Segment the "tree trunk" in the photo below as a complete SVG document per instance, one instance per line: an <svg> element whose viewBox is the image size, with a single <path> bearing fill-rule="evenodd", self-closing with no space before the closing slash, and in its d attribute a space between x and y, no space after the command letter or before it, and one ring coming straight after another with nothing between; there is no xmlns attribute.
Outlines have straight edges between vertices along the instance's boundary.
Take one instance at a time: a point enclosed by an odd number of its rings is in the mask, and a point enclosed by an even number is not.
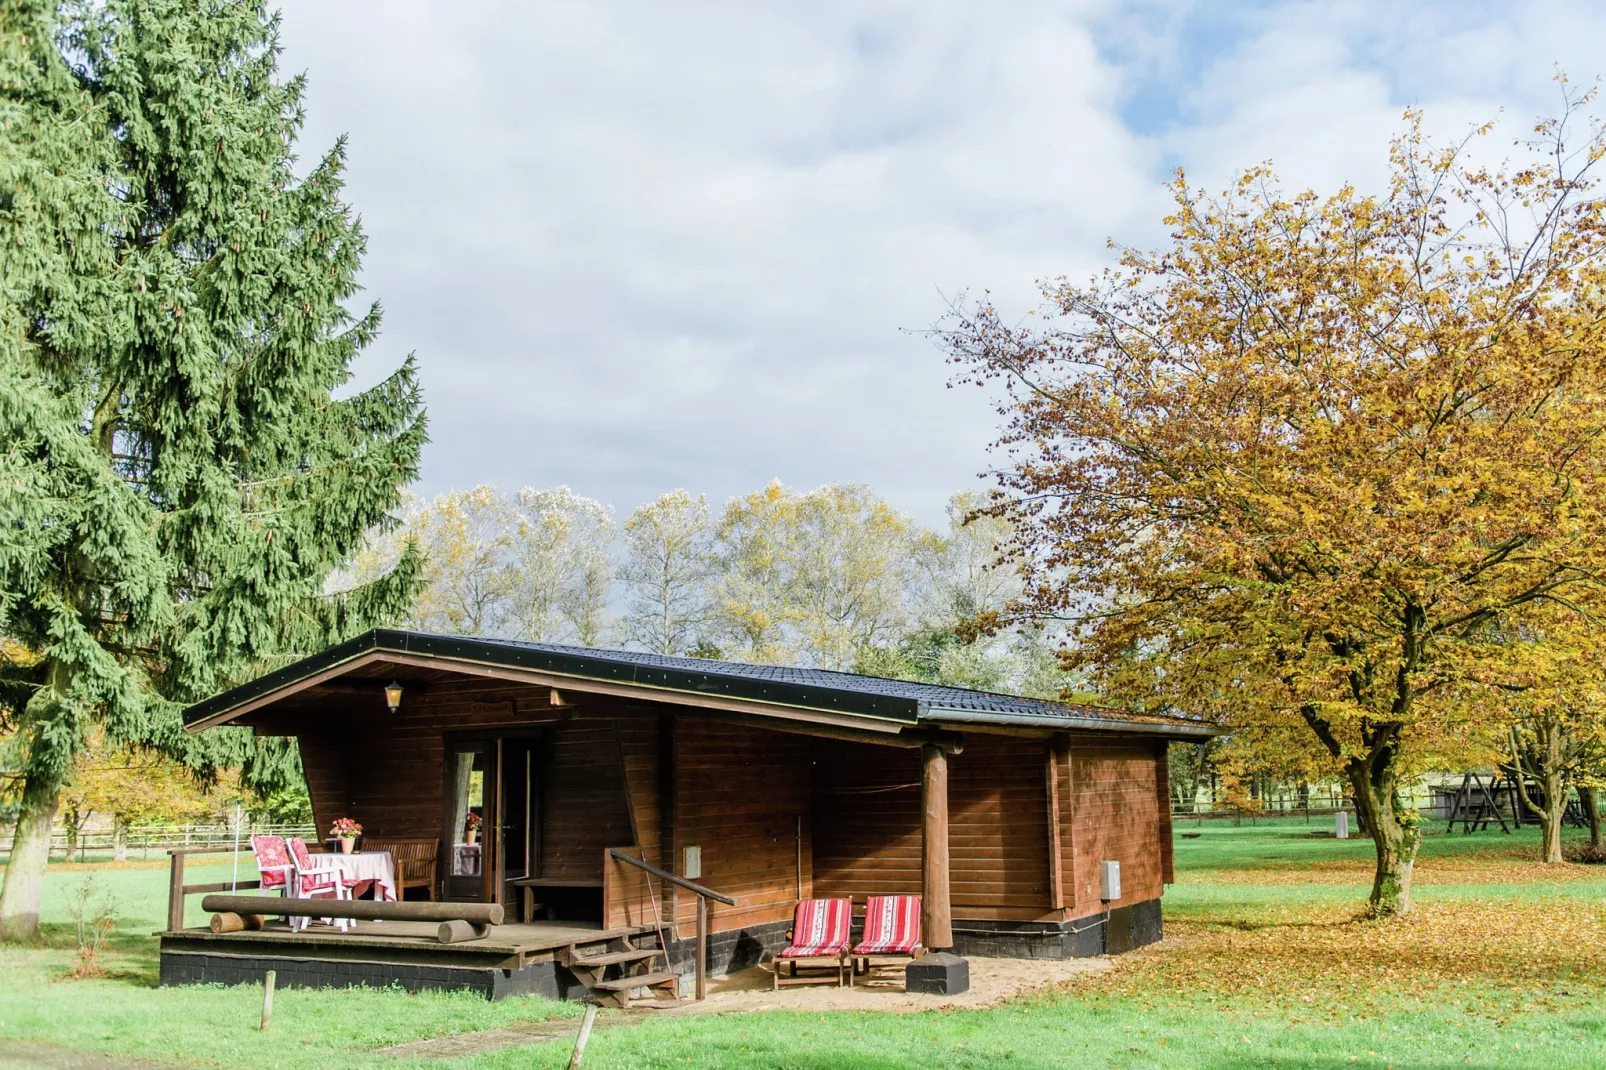
<svg viewBox="0 0 1606 1070"><path fill-rule="evenodd" d="M1596 789L1592 787L1579 787L1579 791L1583 812L1589 828L1591 846L1597 848L1602 847L1602 816Z"/></svg>
<svg viewBox="0 0 1606 1070"><path fill-rule="evenodd" d="M1399 916L1411 911L1410 890L1415 858L1421 841L1421 831L1414 812L1404 807L1396 791L1391 763L1354 758L1348 768L1358 818L1373 840L1376 852L1376 867L1369 901L1371 912L1376 917Z"/></svg>
<svg viewBox="0 0 1606 1070"><path fill-rule="evenodd" d="M47 865L51 831L58 807L59 780L36 772L30 772L25 782L12 848L5 871L4 884L0 892L0 942L32 942L39 938L39 915L42 880Z"/></svg>
<svg viewBox="0 0 1606 1070"><path fill-rule="evenodd" d="M126 823L120 819L114 819L113 832L113 861L122 862L126 860Z"/></svg>
<svg viewBox="0 0 1606 1070"><path fill-rule="evenodd" d="M1547 769L1543 782L1545 796L1539 815L1542 833L1542 861L1547 864L1563 862L1561 843L1561 835L1570 788L1565 779L1555 770Z"/></svg>
<svg viewBox="0 0 1606 1070"><path fill-rule="evenodd" d="M1562 862L1561 835L1567 801L1571 788L1570 780L1565 767L1563 730L1559 724L1552 722L1541 722L1533 728L1534 738L1532 745L1524 748L1514 729L1512 735L1512 751L1516 791L1522 807L1535 816L1541 825L1541 861L1545 864ZM1536 803L1528 789L1529 776L1537 781L1544 797Z"/></svg>

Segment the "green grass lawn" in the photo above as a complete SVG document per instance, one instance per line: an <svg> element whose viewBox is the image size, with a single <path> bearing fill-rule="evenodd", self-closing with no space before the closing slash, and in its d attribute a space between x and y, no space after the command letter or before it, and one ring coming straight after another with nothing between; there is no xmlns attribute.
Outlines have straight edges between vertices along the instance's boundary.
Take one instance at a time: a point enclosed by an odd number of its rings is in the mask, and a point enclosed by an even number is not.
<svg viewBox="0 0 1606 1070"><path fill-rule="evenodd" d="M1430 836L1423 849L1413 917L1388 924L1358 920L1369 875L1370 842L1312 838L1313 823L1179 825L1176 884L1166 894L1167 942L1118 959L1117 969L989 1009L900 1015L767 1013L662 1019L594 1036L586 1067L706 1066L739 1068L1042 1067L1606 1067L1606 869L1533 864L1537 833ZM154 941L166 903L164 868L53 867L47 882L48 947L0 950L0 1035L183 1065L247 1067L406 1066L413 1062L375 1053L375 1049L414 1039L575 1014L578 1008L530 998L488 1003L478 997L365 990L279 992L273 1030L259 1033L260 986L157 989ZM112 976L96 981L60 980L73 958L68 906L86 874L116 898L123 918L107 960ZM569 1046L560 1040L427 1066L564 1067ZM206 867L207 878L228 879L226 863Z"/></svg>

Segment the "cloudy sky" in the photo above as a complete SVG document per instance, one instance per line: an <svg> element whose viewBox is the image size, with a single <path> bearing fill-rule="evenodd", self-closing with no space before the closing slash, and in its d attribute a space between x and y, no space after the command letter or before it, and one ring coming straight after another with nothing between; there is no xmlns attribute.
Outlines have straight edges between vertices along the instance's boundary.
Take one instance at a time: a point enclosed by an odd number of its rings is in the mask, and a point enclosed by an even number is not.
<svg viewBox="0 0 1606 1070"><path fill-rule="evenodd" d="M953 490L977 485L996 417L981 391L949 389L942 355L922 336L956 294L989 290L1004 308L1025 312L1042 277L1084 277L1108 261L1108 239L1145 246L1160 238L1166 177L1176 166L1214 190L1239 168L1270 158L1290 186L1375 185L1403 107L1424 106L1432 131L1451 137L1501 113L1522 120L1555 107L1554 68L1591 82L1606 65L1606 6L1596 2L1158 0L1120 3L777 2L285 0L283 69L310 77L304 157L349 134L350 194L371 239L363 282L386 307L386 332L358 370L370 382L412 350L421 360L432 429L421 489L567 484L624 512L674 486L707 493L717 502L776 478L803 489L831 481L865 481L916 518L934 523Z"/></svg>

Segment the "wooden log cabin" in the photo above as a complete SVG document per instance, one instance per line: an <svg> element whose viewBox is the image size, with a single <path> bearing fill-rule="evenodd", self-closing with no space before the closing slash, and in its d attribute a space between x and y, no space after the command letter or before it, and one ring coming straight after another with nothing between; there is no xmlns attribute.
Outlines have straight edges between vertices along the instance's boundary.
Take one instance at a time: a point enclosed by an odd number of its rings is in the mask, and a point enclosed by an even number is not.
<svg viewBox="0 0 1606 1070"><path fill-rule="evenodd" d="M1173 877L1166 743L1207 738L1214 729L1185 719L1134 718L1117 711L826 671L659 656L634 652L376 630L191 707L184 716L190 732L229 724L296 740L319 827L345 815L360 822L370 840L436 840L439 879L412 894L501 904L517 922L661 935L675 969L686 972L696 959L698 905L709 909L703 963L714 975L756 964L782 946L799 897L851 897L860 913L870 894L921 894L926 946L971 955L1057 958L1117 952L1161 938L1162 889ZM164 982L210 979L193 956L219 951L176 929L163 936ZM563 966L561 948L544 958L535 943L498 963L509 978L495 991L563 991L552 976L520 986L515 973ZM716 904L621 860L614 850L723 894L735 905ZM1101 898L1100 865L1119 862L1119 898ZM355 979L385 984L383 970Z"/></svg>

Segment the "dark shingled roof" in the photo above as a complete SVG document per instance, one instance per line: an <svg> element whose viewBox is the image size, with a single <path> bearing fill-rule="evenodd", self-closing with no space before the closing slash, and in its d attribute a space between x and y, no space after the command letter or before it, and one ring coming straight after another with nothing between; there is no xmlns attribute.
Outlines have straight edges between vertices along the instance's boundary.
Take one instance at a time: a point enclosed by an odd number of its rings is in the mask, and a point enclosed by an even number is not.
<svg viewBox="0 0 1606 1070"><path fill-rule="evenodd" d="M669 656L636 651L378 629L328 649L194 705L184 712L185 724L212 719L234 707L369 652L389 650L443 659L443 670L457 659L594 680L889 719L914 724L990 724L1050 728L1083 728L1141 732L1194 739L1217 733L1212 725L1180 718L1135 717L1118 710L826 670Z"/></svg>

